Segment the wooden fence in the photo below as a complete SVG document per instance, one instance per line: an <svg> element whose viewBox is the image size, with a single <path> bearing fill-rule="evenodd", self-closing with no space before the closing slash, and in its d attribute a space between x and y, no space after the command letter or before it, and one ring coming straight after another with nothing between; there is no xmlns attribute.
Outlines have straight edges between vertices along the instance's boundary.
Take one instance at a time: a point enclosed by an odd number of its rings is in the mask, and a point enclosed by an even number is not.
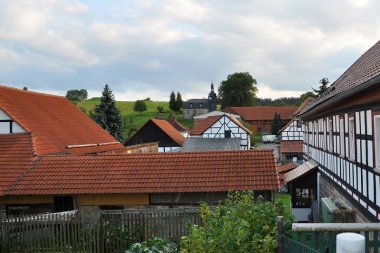
<svg viewBox="0 0 380 253"><path fill-rule="evenodd" d="M101 212L91 212L75 211L52 214L45 214L29 216L15 217L0 221L0 252L92 252L96 253L123 252L133 243L147 240L148 238L158 237L170 240L178 243L181 237L187 233L188 224L199 224L199 215L196 210L176 209L165 209L163 210L127 211L113 212L109 211Z"/></svg>

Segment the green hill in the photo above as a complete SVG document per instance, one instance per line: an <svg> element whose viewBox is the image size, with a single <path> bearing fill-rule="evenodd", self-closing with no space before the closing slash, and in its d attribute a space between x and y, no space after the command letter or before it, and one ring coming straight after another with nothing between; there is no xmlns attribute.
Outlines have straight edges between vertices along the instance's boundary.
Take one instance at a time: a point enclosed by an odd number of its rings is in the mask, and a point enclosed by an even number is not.
<svg viewBox="0 0 380 253"><path fill-rule="evenodd" d="M141 113L133 111L133 108L135 101L117 101L116 104L119 109L120 109L122 117L127 129L125 135L127 137L131 135L137 129L151 118L155 118L157 115L157 107L161 105L164 109L164 113L160 113L160 117L169 118L175 116L179 122L190 128L192 127L192 120L187 120L183 118L182 114L176 114L170 113L169 108L169 103L160 101L145 101L147 107L147 111ZM95 105L100 104L100 98L93 98L86 100L77 102L76 105L88 114L95 109Z"/></svg>

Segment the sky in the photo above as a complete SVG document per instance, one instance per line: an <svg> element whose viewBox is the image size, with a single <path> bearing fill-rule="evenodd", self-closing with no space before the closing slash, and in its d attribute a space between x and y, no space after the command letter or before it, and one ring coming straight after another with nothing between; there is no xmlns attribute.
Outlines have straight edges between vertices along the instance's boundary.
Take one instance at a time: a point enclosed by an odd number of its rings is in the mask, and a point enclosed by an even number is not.
<svg viewBox="0 0 380 253"><path fill-rule="evenodd" d="M309 1L301 0L267 0L263 1L249 0L110 0L106 1L94 0L79 1L59 0L0 0L0 83L4 85L63 95L70 89L87 89L90 97L99 96L105 84L109 84L117 100L137 100L149 97L153 100L167 101L171 91L179 91L184 99L207 97L211 81L217 86L231 74L237 72L249 72L257 81L258 97L273 98L288 96L296 96L317 87L320 79L325 77L334 82L358 57L380 39L380 1L360 0Z"/></svg>

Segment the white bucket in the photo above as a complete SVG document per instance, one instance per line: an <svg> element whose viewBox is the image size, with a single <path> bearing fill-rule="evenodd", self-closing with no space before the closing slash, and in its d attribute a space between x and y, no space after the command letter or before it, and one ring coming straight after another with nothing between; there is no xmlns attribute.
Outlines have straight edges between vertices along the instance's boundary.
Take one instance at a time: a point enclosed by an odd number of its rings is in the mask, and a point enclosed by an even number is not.
<svg viewBox="0 0 380 253"><path fill-rule="evenodd" d="M336 240L336 253L364 253L365 251L365 238L363 235L355 233L341 233L337 235Z"/></svg>

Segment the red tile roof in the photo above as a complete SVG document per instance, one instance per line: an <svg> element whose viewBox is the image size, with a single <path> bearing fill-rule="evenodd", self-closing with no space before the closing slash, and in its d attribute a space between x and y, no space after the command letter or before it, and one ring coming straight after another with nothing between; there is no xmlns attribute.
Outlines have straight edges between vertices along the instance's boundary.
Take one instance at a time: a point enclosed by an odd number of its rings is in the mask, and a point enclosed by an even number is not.
<svg viewBox="0 0 380 253"><path fill-rule="evenodd" d="M114 155L75 155L67 156L59 155L39 157L27 173L22 174L8 192L9 195L64 194L126 193L154 193L177 192L223 192L231 190L278 190L278 179L276 171L273 150L255 150L253 151L223 151L191 153L170 153L148 154Z"/></svg>
<svg viewBox="0 0 380 253"><path fill-rule="evenodd" d="M300 112L301 115L312 109L333 98L338 98L347 94L347 92L360 87L369 81L380 75L380 41L379 41L369 49L357 60L353 64L331 85L331 89L319 96L311 103ZM378 85L378 81L371 84L374 85ZM353 95L354 93L350 94Z"/></svg>
<svg viewBox="0 0 380 253"><path fill-rule="evenodd" d="M27 170L30 166L33 158L35 154L35 150L33 150L33 140L32 135L28 133L22 134L0 134L0 196L4 195L6 191L19 176L23 172Z"/></svg>
<svg viewBox="0 0 380 253"><path fill-rule="evenodd" d="M188 128L186 127L176 120L176 118L172 118L174 119L168 120L168 121L175 129L181 132L182 131L188 131Z"/></svg>
<svg viewBox="0 0 380 253"><path fill-rule="evenodd" d="M185 141L185 137L176 129L166 120L156 119L151 119L151 121L155 124L166 134L174 141L181 146L184 142Z"/></svg>
<svg viewBox="0 0 380 253"><path fill-rule="evenodd" d="M288 120L292 118L293 115L297 108L298 107L292 106L253 106L249 107L227 107L223 110L226 112L240 115L245 121L265 120L270 121L268 120L273 120L274 116L275 113L279 113L282 119Z"/></svg>
<svg viewBox="0 0 380 253"><path fill-rule="evenodd" d="M284 185L285 175L287 172L292 170L299 166L299 164L293 163L287 163L289 164L282 165L278 167L278 171L279 177L280 185Z"/></svg>
<svg viewBox="0 0 380 253"><path fill-rule="evenodd" d="M302 153L303 151L303 141L281 141L280 146L280 152L283 153Z"/></svg>
<svg viewBox="0 0 380 253"><path fill-rule="evenodd" d="M234 118L227 115L219 115L215 116L211 116L207 118L203 119L199 119L195 121L194 122L194 128L190 131L190 135L201 135L208 129L213 125L220 119L223 117L227 117L228 118L236 124L243 129L248 133L251 134L252 132L241 123L241 122Z"/></svg>
<svg viewBox="0 0 380 253"><path fill-rule="evenodd" d="M114 142L116 141L108 132L104 130L92 120L72 103L64 97L21 90L4 86L0 86L0 107L7 113L27 131L33 134L35 148L37 154L43 154L67 152L66 147L70 145L95 144ZM94 150L108 150L109 146L97 146ZM123 148L122 144L115 144L115 148ZM87 151L91 152L92 148L87 148Z"/></svg>

